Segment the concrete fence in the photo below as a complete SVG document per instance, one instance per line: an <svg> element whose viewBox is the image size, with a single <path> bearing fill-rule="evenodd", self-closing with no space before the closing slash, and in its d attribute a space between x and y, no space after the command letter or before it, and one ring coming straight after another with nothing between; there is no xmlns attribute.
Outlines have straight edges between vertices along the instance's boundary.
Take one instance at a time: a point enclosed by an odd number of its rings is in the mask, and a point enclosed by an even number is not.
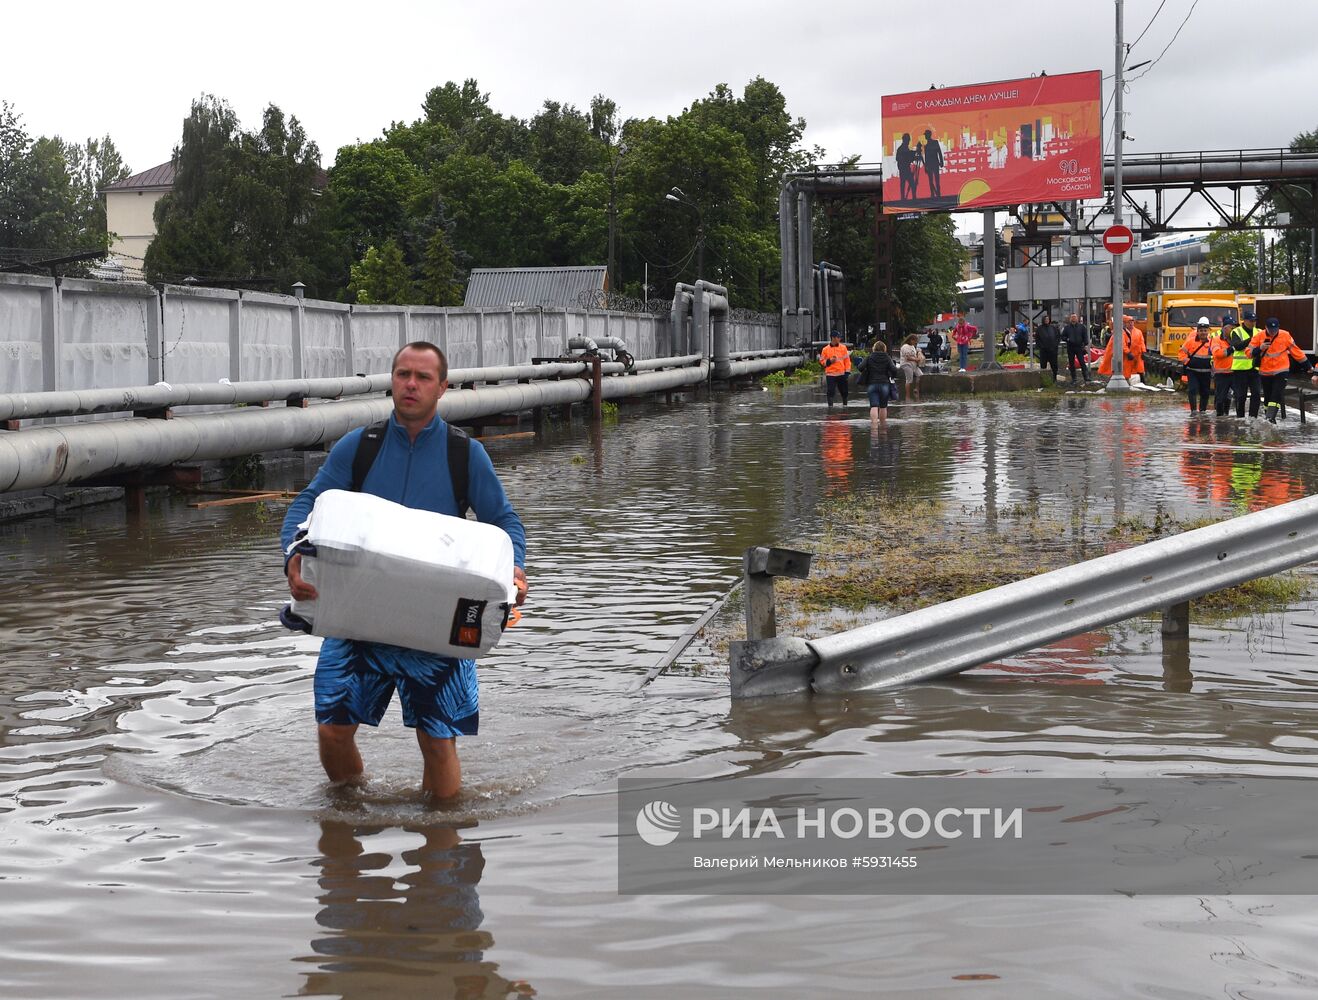
<svg viewBox="0 0 1318 1000"><path fill-rule="evenodd" d="M637 360L673 355L674 341L670 317L575 308L471 309L461 307L361 306L257 292L95 281L23 275L0 275L0 394L94 388L140 387L162 381L185 383L330 377L387 371L391 355L404 343L421 339L440 345L454 369L520 364L565 353L570 337L620 337ZM729 326L732 353L779 348L779 324L734 322Z"/></svg>

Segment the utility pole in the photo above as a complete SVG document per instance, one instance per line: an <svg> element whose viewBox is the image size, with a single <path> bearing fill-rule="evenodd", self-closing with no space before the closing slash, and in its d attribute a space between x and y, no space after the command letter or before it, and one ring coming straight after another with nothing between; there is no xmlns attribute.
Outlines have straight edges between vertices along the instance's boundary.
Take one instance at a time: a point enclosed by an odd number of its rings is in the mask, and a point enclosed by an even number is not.
<svg viewBox="0 0 1318 1000"><path fill-rule="evenodd" d="M1123 98L1124 78L1123 0L1115 0L1116 23L1115 44L1115 78L1113 130L1114 136L1114 186L1113 191L1114 225L1122 225L1122 157L1124 138ZM1130 388L1124 374L1125 345L1124 340L1122 254L1112 254L1112 345L1113 373L1107 384L1107 390L1124 390Z"/></svg>

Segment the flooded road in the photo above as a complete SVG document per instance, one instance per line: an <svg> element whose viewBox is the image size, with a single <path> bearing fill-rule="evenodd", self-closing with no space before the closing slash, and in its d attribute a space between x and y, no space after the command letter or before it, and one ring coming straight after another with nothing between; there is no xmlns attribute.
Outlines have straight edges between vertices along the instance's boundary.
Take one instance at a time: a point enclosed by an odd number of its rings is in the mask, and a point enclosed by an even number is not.
<svg viewBox="0 0 1318 1000"><path fill-rule="evenodd" d="M1054 776L1228 774L1314 776L1318 732L1318 625L1309 601L1274 617L1192 628L1190 643L1165 650L1153 621L1129 623L934 684L873 696L729 704L726 676L678 672L637 693L644 671L737 579L746 546L809 539L837 498L862 489L910 498L910 517L982 525L1008 543L1026 516L1077 559L1103 554L1117 519L1239 514L1316 492L1318 427L1188 419L1183 408L1155 398L1035 397L894 407L887 431L872 435L862 410L827 412L817 388L731 393L672 406L629 405L599 433L581 425L489 444L496 465L527 528L531 597L525 618L481 668L482 732L462 743L465 791L454 812L427 812L418 796L419 755L395 708L360 740L371 784L359 793L327 790L315 754L310 684L319 640L284 631L276 616L286 598L276 538L284 507L270 504L191 510L183 497L154 498L148 518L132 524L118 505L0 526L5 605L0 617L0 997L720 997L724 996L1311 997L1318 987L1312 898L900 897L626 897L617 895L613 780L641 766L688 778L743 773L823 777L995 773ZM269 468L264 485L300 487L315 470L312 457Z"/></svg>

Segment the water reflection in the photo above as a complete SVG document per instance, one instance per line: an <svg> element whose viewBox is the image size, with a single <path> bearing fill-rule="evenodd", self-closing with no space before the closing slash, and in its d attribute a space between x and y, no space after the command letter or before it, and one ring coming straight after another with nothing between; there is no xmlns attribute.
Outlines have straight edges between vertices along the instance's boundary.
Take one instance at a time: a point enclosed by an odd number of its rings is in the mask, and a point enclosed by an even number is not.
<svg viewBox="0 0 1318 1000"><path fill-rule="evenodd" d="M314 955L299 960L317 964L317 972L307 973L298 995L355 998L390 996L421 996L474 1000L536 995L528 982L507 980L484 955L494 944L491 934L482 928L484 918L477 889L486 863L479 842L463 841L457 829L411 825L400 829L332 820L322 822L318 860L321 909L315 918L326 934L309 942ZM421 843L395 852L368 848L368 840L406 833Z"/></svg>

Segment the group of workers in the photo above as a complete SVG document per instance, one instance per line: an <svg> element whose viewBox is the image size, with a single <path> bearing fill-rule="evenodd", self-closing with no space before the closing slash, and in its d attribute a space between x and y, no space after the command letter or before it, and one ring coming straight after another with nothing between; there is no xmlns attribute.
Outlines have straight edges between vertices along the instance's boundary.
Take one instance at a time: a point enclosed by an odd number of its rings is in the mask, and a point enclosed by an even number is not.
<svg viewBox="0 0 1318 1000"><path fill-rule="evenodd" d="M1262 409L1268 421L1273 423L1285 415L1284 400L1286 381L1293 363L1318 386L1318 376L1313 375L1313 365L1276 317L1269 317L1262 329L1256 327L1256 312L1247 308L1242 313L1240 325L1230 328L1231 316L1224 315L1216 332L1210 332L1212 327L1208 316L1199 317L1194 333L1186 339L1179 353L1188 385L1189 406L1192 413L1206 411L1211 381L1214 389L1215 412L1219 416L1227 415L1234 399L1235 416L1245 417L1247 397L1249 417L1256 418Z"/></svg>

